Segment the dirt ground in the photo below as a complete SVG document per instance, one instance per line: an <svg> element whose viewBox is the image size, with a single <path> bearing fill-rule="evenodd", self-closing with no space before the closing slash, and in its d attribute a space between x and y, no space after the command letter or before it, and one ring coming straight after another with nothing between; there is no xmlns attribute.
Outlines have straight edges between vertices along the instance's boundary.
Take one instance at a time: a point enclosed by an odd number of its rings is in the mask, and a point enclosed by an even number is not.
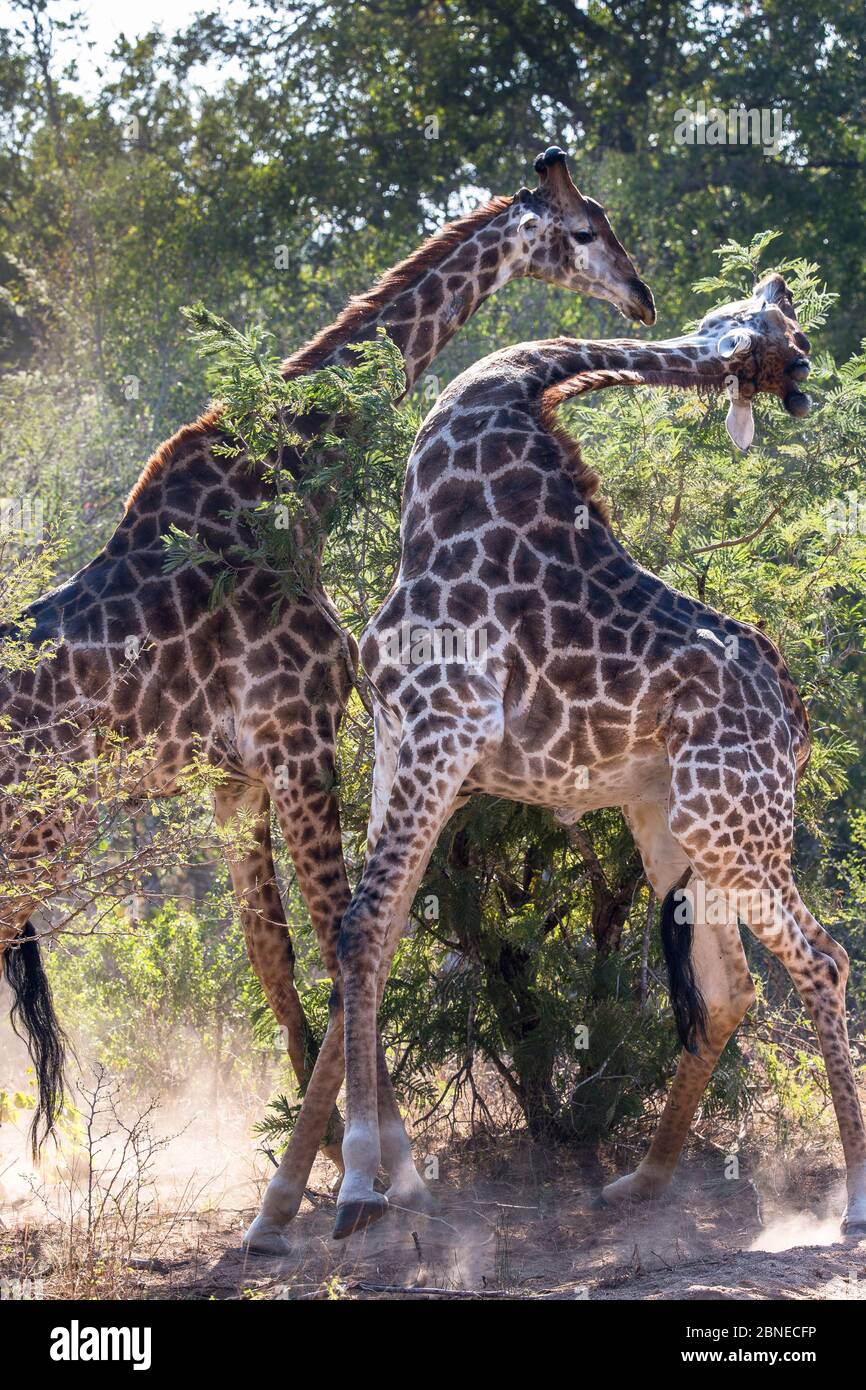
<svg viewBox="0 0 866 1390"><path fill-rule="evenodd" d="M20 1196L3 1202L0 1229L0 1279L33 1281L39 1297L120 1297L132 1299L374 1299L809 1300L866 1298L866 1241L842 1241L838 1229L843 1196L839 1169L826 1162L788 1176L779 1170L725 1177L723 1156L694 1145L668 1198L649 1206L607 1209L599 1204L597 1192L612 1172L591 1156L561 1149L549 1152L514 1139L480 1151L464 1144L445 1152L439 1180L430 1185L437 1198L435 1212L425 1217L394 1211L365 1234L337 1244L330 1239L333 1209L324 1163L313 1170L311 1193L288 1233L293 1252L285 1259L245 1255L239 1237L254 1208L256 1189L249 1181L185 1186L186 1200L173 1203L165 1191L140 1224L132 1253L96 1249L88 1267L82 1264L61 1224Z"/></svg>

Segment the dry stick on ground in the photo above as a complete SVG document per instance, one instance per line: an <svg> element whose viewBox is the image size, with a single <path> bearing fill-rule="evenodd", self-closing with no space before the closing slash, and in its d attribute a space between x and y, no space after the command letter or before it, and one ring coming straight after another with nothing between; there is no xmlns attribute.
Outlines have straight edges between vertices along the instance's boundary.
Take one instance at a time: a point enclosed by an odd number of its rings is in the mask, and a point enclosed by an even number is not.
<svg viewBox="0 0 866 1390"><path fill-rule="evenodd" d="M370 1281L352 1280L346 1286L347 1290L409 1295L439 1297L450 1299L476 1299L484 1301L494 1299L502 1299L514 1301L535 1301L558 1295L573 1287L583 1289L585 1285L563 1286L538 1290L516 1292L484 1289L453 1289L421 1285L415 1286L378 1284Z"/></svg>

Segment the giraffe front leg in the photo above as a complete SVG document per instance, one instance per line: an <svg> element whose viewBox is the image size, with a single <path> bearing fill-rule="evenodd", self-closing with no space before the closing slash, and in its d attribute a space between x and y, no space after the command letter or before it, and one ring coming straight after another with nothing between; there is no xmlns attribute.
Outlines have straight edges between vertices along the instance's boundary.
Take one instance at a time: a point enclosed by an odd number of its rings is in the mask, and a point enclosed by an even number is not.
<svg viewBox="0 0 866 1390"><path fill-rule="evenodd" d="M276 1173L269 1184L260 1212L246 1232L242 1243L252 1252L270 1255L287 1253L290 1247L282 1232L299 1210L321 1135L335 1104L344 1075L343 1011L341 989L338 983L332 991L329 1007L329 1025L292 1136ZM384 1050L379 1042L377 1053L379 1076L378 1114L382 1132L383 1160L392 1180L389 1197L395 1206L421 1210L430 1204L429 1195L412 1162L411 1150L388 1075Z"/></svg>
<svg viewBox="0 0 866 1390"><path fill-rule="evenodd" d="M410 1142L393 1087L381 1038L377 1036L377 1110L383 1165L390 1179L387 1195L390 1206L418 1211L428 1210L432 1203L430 1195L414 1164ZM384 821L396 773L401 734L400 716L377 701L375 706L374 729L375 752L372 785L371 807L367 830L367 856L374 852ZM412 904L412 895L402 899L395 912L390 930L398 941L407 924ZM379 1003L384 984L380 978Z"/></svg>
<svg viewBox="0 0 866 1390"><path fill-rule="evenodd" d="M338 979L337 940L341 919L351 899L342 848L338 804L332 792L295 781L287 787L273 786L271 792L281 827L294 863L300 889L310 914L325 968L332 979ZM382 1137L383 1162L403 1206L424 1204L427 1194L411 1162L411 1149L388 1072L384 1049L377 1035L379 1057L377 1096ZM334 1115L339 1121L339 1112L334 1109L330 1129L334 1131ZM382 758L377 745L377 773ZM336 1102L340 1082L333 1095ZM338 1136L342 1139L342 1121ZM342 1157L338 1165L343 1172Z"/></svg>
<svg viewBox="0 0 866 1390"><path fill-rule="evenodd" d="M383 1165L390 1179L387 1195L389 1206L416 1211L428 1211L433 1204L430 1194L415 1166L410 1142L394 1091L381 1038L377 1032L377 1112ZM413 900L429 858L428 854L420 875L416 875L393 916L388 935L388 957L389 963L407 926ZM377 1005L381 1004L388 971L380 971L377 994Z"/></svg>
<svg viewBox="0 0 866 1390"><path fill-rule="evenodd" d="M333 979L337 974L336 941L340 920L350 898L344 862L337 805L333 793L317 785L303 785L296 777L285 786L282 778L274 779L270 793L297 873L299 886L312 920L324 965ZM327 1059L313 1071L316 1081L314 1097L307 1091L296 1129L269 1190L269 1201L244 1238L249 1248L273 1254L288 1248L280 1231L297 1213L318 1147L343 1173L342 1120L336 1103L343 1076L342 1001L339 989L333 993L329 1018ZM236 891L248 911L245 926L250 955L278 1021L286 1028L294 1065L300 1037L307 1037L308 1045L300 1049L305 1082L310 1079L315 1052L294 985L294 959L272 863L267 802L250 804L250 792L242 804L236 797L222 810L225 819L243 804L259 810L262 842L268 846L267 864L245 863L237 867ZM380 1043L378 1102L381 1115L383 1159L400 1205L419 1209L430 1199L412 1164L411 1151ZM269 884L266 904L259 897L255 913L250 899L255 887ZM303 1019L303 1035L293 1014Z"/></svg>
<svg viewBox="0 0 866 1390"><path fill-rule="evenodd" d="M389 1207L388 1197L376 1191L373 1184L383 1157L392 1169L392 1189L388 1189L396 1205L419 1207L424 1200L417 1189L424 1187L415 1171L410 1147L391 1086L384 1052L376 1027L377 1013L393 955L407 919L402 905L412 902L436 839L420 846L415 857L406 854L384 893L377 886L383 873L387 879L392 857L386 827L342 923L339 948L344 991L344 1030L347 1083L347 1126L342 1148L346 1171L340 1188L333 1237L341 1240L382 1218Z"/></svg>
<svg viewBox="0 0 866 1390"><path fill-rule="evenodd" d="M344 1073L343 1044L343 1011L340 987L335 984L329 1003L329 1024L290 1141L283 1155L277 1172L270 1181L259 1213L245 1234L242 1242L251 1252L271 1255L288 1253L290 1247L282 1232L299 1210L307 1180L324 1130L335 1104Z"/></svg>
<svg viewBox="0 0 866 1390"><path fill-rule="evenodd" d="M467 679L465 691L453 677L450 683L455 707L470 711L439 722L454 726L437 729L437 740L430 740L425 719L418 718L418 735L408 721L403 730L397 767L382 825L360 883L342 922L338 947L345 997L346 1125L343 1152L346 1169L338 1200L334 1239L342 1239L385 1215L387 1200L372 1187L381 1156L377 1090L376 1012L408 910L437 840L469 771L502 738L502 704L482 676Z"/></svg>
<svg viewBox="0 0 866 1390"><path fill-rule="evenodd" d="M353 1071L347 1067L347 1126L342 1148L346 1172L340 1188L333 1238L341 1240L382 1218L390 1205L421 1212L431 1205L430 1196L414 1164L409 1141L390 1080L384 1050L374 1024L394 953L409 914L402 906L413 900L436 842L436 835L422 847L414 866L407 864L403 891L389 931L383 931L375 913L376 890L361 897L360 910L347 912L340 940L346 1007L344 1027L346 1059L353 1058ZM381 1161L392 1179L386 1196L374 1190L373 1183ZM366 871L357 895L364 894Z"/></svg>

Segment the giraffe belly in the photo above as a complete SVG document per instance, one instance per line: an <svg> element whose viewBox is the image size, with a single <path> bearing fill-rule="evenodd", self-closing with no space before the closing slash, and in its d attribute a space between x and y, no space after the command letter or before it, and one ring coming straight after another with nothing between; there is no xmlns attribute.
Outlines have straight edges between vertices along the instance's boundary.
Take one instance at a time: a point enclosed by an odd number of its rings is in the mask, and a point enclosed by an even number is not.
<svg viewBox="0 0 866 1390"><path fill-rule="evenodd" d="M465 793L482 792L578 814L594 809L643 802L667 802L670 787L670 767L665 749L655 742L631 749L621 755L580 764L563 765L546 756L533 754L516 757L507 735L497 756L475 767L462 788Z"/></svg>

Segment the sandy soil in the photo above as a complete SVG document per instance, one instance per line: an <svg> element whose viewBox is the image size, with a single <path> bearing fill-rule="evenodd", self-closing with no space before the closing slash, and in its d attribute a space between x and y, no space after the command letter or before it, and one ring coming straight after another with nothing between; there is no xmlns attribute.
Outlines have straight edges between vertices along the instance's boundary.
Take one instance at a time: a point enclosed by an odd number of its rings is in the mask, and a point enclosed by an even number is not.
<svg viewBox="0 0 866 1390"><path fill-rule="evenodd" d="M481 1153L464 1144L443 1154L435 1214L423 1217L395 1211L365 1234L337 1244L330 1239L334 1200L327 1194L327 1165L317 1165L310 1187L315 1190L289 1231L293 1254L283 1259L244 1255L239 1240L267 1170L257 1154L258 1177L240 1176L232 1168L232 1146L210 1155L220 1172L192 1175L189 1153L171 1159L175 1195L163 1188L141 1227L132 1256L98 1249L89 1269L72 1271L72 1257L60 1225L22 1193L4 1202L0 1238L0 1278L34 1278L44 1298L78 1296L173 1299L453 1299L730 1300L866 1298L866 1241L843 1241L838 1234L842 1195L839 1170L827 1163L788 1176L776 1169L727 1180L721 1155L693 1147L670 1194L663 1202L629 1209L600 1207L597 1194L610 1172L589 1156L565 1150L542 1151L521 1141L505 1141Z"/></svg>

